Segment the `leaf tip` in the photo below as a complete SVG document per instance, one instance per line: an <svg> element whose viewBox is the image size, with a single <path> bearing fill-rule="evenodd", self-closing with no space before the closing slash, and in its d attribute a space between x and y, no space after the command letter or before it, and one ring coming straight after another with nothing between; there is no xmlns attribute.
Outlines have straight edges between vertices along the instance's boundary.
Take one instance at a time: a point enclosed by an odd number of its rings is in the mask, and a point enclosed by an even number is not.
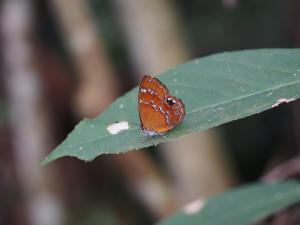
<svg viewBox="0 0 300 225"><path fill-rule="evenodd" d="M45 166L49 164L51 162L63 156L56 155L56 150L55 150L48 155L40 162L40 166Z"/></svg>
<svg viewBox="0 0 300 225"><path fill-rule="evenodd" d="M53 160L49 160L49 156L47 156L40 162L40 166L45 166Z"/></svg>

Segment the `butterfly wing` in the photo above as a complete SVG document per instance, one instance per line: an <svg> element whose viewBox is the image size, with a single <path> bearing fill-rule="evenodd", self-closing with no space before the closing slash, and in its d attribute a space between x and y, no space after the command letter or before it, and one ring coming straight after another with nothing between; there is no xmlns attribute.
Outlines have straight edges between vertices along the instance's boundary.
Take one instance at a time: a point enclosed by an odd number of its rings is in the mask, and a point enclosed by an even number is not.
<svg viewBox="0 0 300 225"><path fill-rule="evenodd" d="M151 76L144 76L140 84L138 100L140 121L143 134L148 135L159 135L163 134L172 129L181 122L183 118L185 113L184 109L184 105L181 100L169 95L168 88L164 85L157 79Z"/></svg>

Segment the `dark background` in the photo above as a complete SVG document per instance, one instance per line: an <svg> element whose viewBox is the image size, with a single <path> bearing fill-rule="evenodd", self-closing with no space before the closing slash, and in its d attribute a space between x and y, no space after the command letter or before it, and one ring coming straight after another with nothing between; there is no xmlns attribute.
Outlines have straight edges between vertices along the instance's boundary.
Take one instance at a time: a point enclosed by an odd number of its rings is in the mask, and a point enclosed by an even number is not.
<svg viewBox="0 0 300 225"><path fill-rule="evenodd" d="M2 22L0 45L1 56L0 107L0 224L16 225L21 224L70 224L75 225L110 224L152 224L168 215L187 202L176 200L176 193L166 206L161 204L159 198L150 204L145 196L152 187L143 178L152 174L158 183L162 182L171 191L174 187L172 168L161 154L152 147L141 156L113 155L102 156L87 164L74 158L64 158L54 162L45 168L39 166L39 161L58 145L83 117L91 117L101 113L109 102L126 92L138 84L140 73L146 74L152 71L143 71L143 67L138 65L132 53L133 44L129 44L128 27L124 26L121 6L115 1L103 0L75 1L61 0L66 6L60 10L61 5L49 0L23 1L27 3L19 5L21 14L27 4L31 17L28 21L28 27L18 28L20 32L14 33L4 28L10 21L3 25L4 18L11 8L5 6L11 1L18 5L20 1L14 0L4 0L0 2ZM160 4L167 2L165 8L171 8L171 13L176 16L175 26L185 52L189 55L185 60L225 51L261 48L295 48L300 46L300 2L296 0L247 0L173 1L154 1L155 7L161 8ZM299 151L300 107L297 101L259 114L223 125L218 130L218 135L222 137L223 152L231 169L231 178L224 190L249 182L258 180L271 169L296 156ZM94 59L98 60L102 67L107 64L113 70L114 82L112 96L102 94L99 100L99 107L90 111L83 109L85 104L76 102L78 91L84 81L81 74L85 73L85 65L93 68L93 64L89 64ZM94 26L101 48L92 48L92 54L77 57L70 45L70 33L76 33L76 28L81 28L88 23ZM24 102L35 114L36 120L19 123L14 112L18 107L14 93L29 83L37 81L32 87L37 89L38 101L28 95L23 98ZM68 11L68 4L76 4L80 2L87 9L85 23L76 22L71 32L60 14ZM12 41L20 35L21 42L30 53L25 58L25 64L20 57L20 53L12 51L8 41ZM7 54L11 55L12 61L28 72L33 79L27 76L19 82L10 79L14 73L23 73L7 59ZM135 18L142 23L144 12L153 13L153 20L157 17L154 11L140 4L140 17ZM38 152L26 153L37 141L42 139L44 148L37 148ZM18 117L22 122L33 115L25 109ZM22 140L32 133L33 138L28 145ZM137 5L148 1L127 0ZM34 134L41 134L43 138L34 138ZM11 12L11 24L16 16ZM206 196L200 192L194 198ZM104 73L98 76L111 76ZM11 82L19 83L14 87ZM160 32L152 35L160 36ZM90 99L83 98L87 103ZM161 54L156 59L160 61Z"/></svg>

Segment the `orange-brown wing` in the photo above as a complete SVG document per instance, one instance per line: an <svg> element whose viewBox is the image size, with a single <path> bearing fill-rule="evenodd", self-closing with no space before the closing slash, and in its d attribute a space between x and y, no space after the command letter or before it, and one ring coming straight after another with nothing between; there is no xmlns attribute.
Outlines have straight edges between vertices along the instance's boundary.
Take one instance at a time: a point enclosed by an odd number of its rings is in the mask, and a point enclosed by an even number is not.
<svg viewBox="0 0 300 225"><path fill-rule="evenodd" d="M157 79L151 76L144 76L140 84L139 91L138 103L139 107L139 113L142 131L145 131L145 135L148 130L151 133L150 131L157 134L162 133L161 129L163 129L165 125L165 120L164 116L160 111L159 107L165 98L168 94L168 90L165 85L164 85Z"/></svg>
<svg viewBox="0 0 300 225"><path fill-rule="evenodd" d="M164 102L164 110L166 113L167 124L170 126L174 126L170 129L172 129L176 126L181 123L185 115L185 108L184 104L181 99L176 98L176 97L168 95Z"/></svg>
<svg viewBox="0 0 300 225"><path fill-rule="evenodd" d="M139 109L139 113L141 125L142 132L146 135L152 135L163 134L168 131L172 129L181 122L183 118L185 113L184 109L184 105L181 100L171 96L169 96L168 89L157 79L153 77L149 76L144 76L140 84L138 101Z"/></svg>

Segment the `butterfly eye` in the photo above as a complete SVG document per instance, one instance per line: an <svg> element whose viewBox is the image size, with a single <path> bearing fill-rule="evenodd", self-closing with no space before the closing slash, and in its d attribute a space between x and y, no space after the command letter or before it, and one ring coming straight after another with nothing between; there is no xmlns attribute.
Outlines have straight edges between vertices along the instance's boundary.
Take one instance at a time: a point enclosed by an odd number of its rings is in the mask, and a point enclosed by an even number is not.
<svg viewBox="0 0 300 225"><path fill-rule="evenodd" d="M166 102L167 102L169 106L171 106L176 103L176 101L171 99L172 98L167 98Z"/></svg>

